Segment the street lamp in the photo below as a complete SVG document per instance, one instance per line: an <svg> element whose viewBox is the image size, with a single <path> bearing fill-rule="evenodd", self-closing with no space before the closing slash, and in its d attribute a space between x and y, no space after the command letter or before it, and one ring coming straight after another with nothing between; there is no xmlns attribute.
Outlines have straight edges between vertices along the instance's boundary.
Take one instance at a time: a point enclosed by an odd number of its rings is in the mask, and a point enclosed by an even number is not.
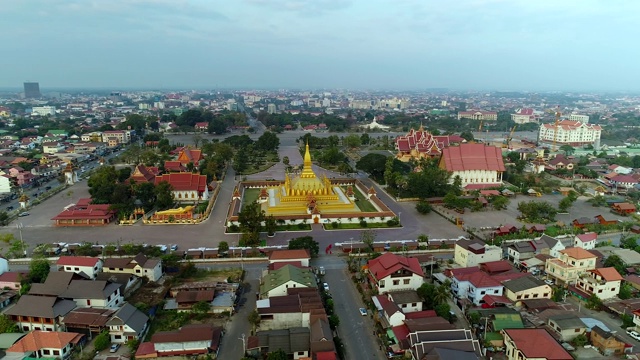
<svg viewBox="0 0 640 360"><path fill-rule="evenodd" d="M23 255L26 259L27 255L27 253L25 245L22 234L23 224L21 223L19 223L15 226L17 227L19 231L20 239L22 245L23 251Z"/></svg>
<svg viewBox="0 0 640 360"><path fill-rule="evenodd" d="M243 346L243 357L246 353L246 348L245 333L242 333L242 336L238 338L238 339L242 340Z"/></svg>

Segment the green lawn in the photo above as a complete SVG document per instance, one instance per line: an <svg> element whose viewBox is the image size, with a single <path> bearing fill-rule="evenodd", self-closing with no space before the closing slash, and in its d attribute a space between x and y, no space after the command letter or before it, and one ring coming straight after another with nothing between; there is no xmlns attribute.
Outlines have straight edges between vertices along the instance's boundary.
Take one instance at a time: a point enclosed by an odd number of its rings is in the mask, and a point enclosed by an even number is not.
<svg viewBox="0 0 640 360"><path fill-rule="evenodd" d="M250 165L247 170L242 173L242 175L250 175L262 172L268 169L274 165L275 165L275 162L266 162L265 164L259 167L254 167L254 165Z"/></svg>
<svg viewBox="0 0 640 360"><path fill-rule="evenodd" d="M378 211L375 207L362 193L356 186L353 186L353 188L356 200L355 202L359 209L363 212L378 212ZM343 188L343 190L346 194L346 188Z"/></svg>
<svg viewBox="0 0 640 360"><path fill-rule="evenodd" d="M359 223L347 224L338 223L338 228L336 229L333 228L332 224L324 224L325 228L325 229L329 230L350 229L358 229L379 228L387 228L400 227L398 226L388 226L385 221L384 223L368 223L366 228L361 227Z"/></svg>
<svg viewBox="0 0 640 360"><path fill-rule="evenodd" d="M251 203L257 201L258 198L261 190L259 189L252 189L246 188L244 191L243 205Z"/></svg>

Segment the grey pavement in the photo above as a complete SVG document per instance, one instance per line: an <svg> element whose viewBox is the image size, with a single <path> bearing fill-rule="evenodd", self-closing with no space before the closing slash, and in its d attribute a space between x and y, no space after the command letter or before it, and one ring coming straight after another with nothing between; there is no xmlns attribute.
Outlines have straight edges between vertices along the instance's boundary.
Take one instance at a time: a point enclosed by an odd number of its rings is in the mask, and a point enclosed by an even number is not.
<svg viewBox="0 0 640 360"><path fill-rule="evenodd" d="M375 327L369 310L369 316L362 316L358 309L364 306L360 295L350 277L344 258L324 255L312 261L313 266L325 266L326 273L321 280L328 283L331 295L334 301L334 310L340 321L337 331L345 346L346 358L358 360L371 359L385 359L384 349L380 349L380 343L373 334Z"/></svg>

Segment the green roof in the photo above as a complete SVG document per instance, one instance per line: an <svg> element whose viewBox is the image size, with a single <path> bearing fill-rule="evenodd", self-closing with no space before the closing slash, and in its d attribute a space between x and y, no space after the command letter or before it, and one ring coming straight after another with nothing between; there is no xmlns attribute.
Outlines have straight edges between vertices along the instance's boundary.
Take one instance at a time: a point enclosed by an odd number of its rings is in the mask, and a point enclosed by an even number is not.
<svg viewBox="0 0 640 360"><path fill-rule="evenodd" d="M486 340L489 341L499 340L503 340L503 336L498 332L490 332L486 333Z"/></svg>
<svg viewBox="0 0 640 360"><path fill-rule="evenodd" d="M315 286L315 280L313 274L307 269L303 269L290 265L286 265L277 270L270 271L264 278L263 284L260 287L260 293L265 294L274 289L290 281L296 282L304 287L310 287Z"/></svg>
<svg viewBox="0 0 640 360"><path fill-rule="evenodd" d="M6 130L0 129L0 134L5 134L9 132L10 131Z"/></svg>
<svg viewBox="0 0 640 360"><path fill-rule="evenodd" d="M66 135L67 133L67 131L63 130L49 130L48 133L55 135Z"/></svg>
<svg viewBox="0 0 640 360"><path fill-rule="evenodd" d="M0 335L0 349L7 349L10 347L17 341L21 338L27 334L23 333L3 333L1 334Z"/></svg>
<svg viewBox="0 0 640 360"><path fill-rule="evenodd" d="M499 331L503 329L516 329L525 328L521 318L519 314L495 314L495 320L492 321L494 331Z"/></svg>

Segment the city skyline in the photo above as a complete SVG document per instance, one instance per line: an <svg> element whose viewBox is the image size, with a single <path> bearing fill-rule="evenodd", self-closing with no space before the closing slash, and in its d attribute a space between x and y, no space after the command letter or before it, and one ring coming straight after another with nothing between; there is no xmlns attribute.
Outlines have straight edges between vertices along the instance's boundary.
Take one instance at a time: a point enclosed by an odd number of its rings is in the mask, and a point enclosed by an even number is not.
<svg viewBox="0 0 640 360"><path fill-rule="evenodd" d="M555 91L640 91L633 73L633 63L639 52L632 44L640 31L631 25L640 3L628 2L611 4L597 1L530 2L489 0L459 1L452 4L428 1L268 0L247 0L240 2L170 1L157 0L95 2L34 0L7 4L0 11L0 38L5 46L5 55L0 61L4 69L12 69L0 81L0 88L17 88L27 80L38 81L43 89L62 88L130 89L301 88L330 88L414 90L430 88L446 88L452 90Z"/></svg>

